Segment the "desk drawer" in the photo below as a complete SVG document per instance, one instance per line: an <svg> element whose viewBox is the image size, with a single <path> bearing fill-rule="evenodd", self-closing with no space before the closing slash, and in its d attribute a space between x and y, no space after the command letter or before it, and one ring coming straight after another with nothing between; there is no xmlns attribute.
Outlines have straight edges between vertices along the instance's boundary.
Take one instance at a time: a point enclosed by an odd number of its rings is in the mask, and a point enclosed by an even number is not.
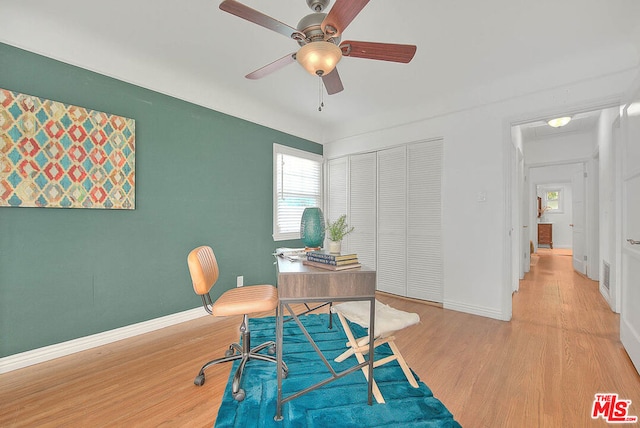
<svg viewBox="0 0 640 428"><path fill-rule="evenodd" d="M278 294L280 299L298 299L305 298L330 300L334 298L347 297L375 297L376 283L376 271L358 271L354 270L353 272L332 272L329 274L308 274L300 273L294 274L280 273L278 276Z"/></svg>

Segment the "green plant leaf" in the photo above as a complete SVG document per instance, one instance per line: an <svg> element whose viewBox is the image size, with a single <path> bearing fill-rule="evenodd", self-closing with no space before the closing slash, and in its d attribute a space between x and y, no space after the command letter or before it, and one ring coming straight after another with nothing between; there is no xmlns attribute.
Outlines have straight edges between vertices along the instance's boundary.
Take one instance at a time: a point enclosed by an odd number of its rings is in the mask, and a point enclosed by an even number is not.
<svg viewBox="0 0 640 428"><path fill-rule="evenodd" d="M338 242L342 240L345 236L353 231L355 227L349 227L346 221L346 214L343 214L334 222L327 220L327 225L325 229L328 236L330 240Z"/></svg>

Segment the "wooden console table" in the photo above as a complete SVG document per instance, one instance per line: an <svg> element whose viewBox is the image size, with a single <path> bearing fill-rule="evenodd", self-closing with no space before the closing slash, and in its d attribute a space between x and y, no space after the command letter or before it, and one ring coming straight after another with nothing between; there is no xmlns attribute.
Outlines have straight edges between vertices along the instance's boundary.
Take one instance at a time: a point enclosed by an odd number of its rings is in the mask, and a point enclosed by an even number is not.
<svg viewBox="0 0 640 428"><path fill-rule="evenodd" d="M275 420L282 420L282 405L289 401L326 384L365 367L369 373L368 380L368 404L372 405L373 355L374 347L370 345L368 360L349 369L336 373L304 327L289 304L296 303L353 301L370 301L370 319L369 326L375 326L375 307L376 271L365 267L336 271L326 270L305 265L300 261L291 261L284 257L276 257L277 261L278 275L277 284L279 300L276 328L277 372L277 404ZM282 395L282 366L283 354L287 354L283 347L283 319L285 308L301 329L331 374L327 379L305 389L286 397ZM374 328L369 327L369 343L374 343Z"/></svg>
<svg viewBox="0 0 640 428"><path fill-rule="evenodd" d="M538 223L538 245L549 245L550 248L553 249L552 223Z"/></svg>

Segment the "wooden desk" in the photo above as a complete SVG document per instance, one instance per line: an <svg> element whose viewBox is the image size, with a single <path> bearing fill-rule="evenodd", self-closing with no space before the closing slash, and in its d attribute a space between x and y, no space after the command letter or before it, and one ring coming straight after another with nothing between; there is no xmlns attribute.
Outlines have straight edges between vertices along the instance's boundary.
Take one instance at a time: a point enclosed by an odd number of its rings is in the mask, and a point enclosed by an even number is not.
<svg viewBox="0 0 640 428"><path fill-rule="evenodd" d="M291 261L283 257L276 257L277 261L278 275L277 283L279 300L276 328L277 369L277 406L275 420L282 420L282 405L287 402L328 383L368 366L368 405L372 404L373 357L374 347L369 347L369 360L337 374L306 330L292 309L290 305L295 303L353 301L368 300L370 304L369 343L374 343L376 272L365 267L339 271L331 271L304 265L299 261ZM318 383L287 397L282 397L282 364L284 351L283 346L283 334L284 312L285 308L301 329L330 372L330 377Z"/></svg>

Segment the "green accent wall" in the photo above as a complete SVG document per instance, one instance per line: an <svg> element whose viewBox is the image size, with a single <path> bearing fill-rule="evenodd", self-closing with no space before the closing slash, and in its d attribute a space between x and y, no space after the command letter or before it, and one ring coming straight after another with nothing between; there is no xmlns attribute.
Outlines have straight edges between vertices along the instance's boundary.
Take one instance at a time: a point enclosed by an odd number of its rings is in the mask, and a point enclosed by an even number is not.
<svg viewBox="0 0 640 428"><path fill-rule="evenodd" d="M236 276L244 275L244 284L267 283L275 284L276 276L271 254L278 246L301 246L300 241L274 242L272 238L272 144L277 143L321 154L321 145L146 89L0 43L0 88L136 119L136 210L25 208L0 208L0 357L6 356L136 323L197 307L202 302L192 289L186 263L187 252L199 245L210 245L215 251L221 271L220 281L211 294L214 299L236 284Z"/></svg>

